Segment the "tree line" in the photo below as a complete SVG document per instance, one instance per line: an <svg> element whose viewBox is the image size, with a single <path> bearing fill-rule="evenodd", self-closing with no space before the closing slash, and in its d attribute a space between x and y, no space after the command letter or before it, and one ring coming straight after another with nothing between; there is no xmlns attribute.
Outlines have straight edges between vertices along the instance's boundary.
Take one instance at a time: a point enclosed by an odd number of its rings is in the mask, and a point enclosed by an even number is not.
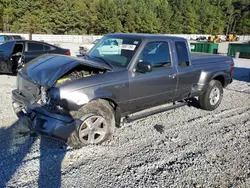
<svg viewBox="0 0 250 188"><path fill-rule="evenodd" d="M5 32L23 32L48 34L105 34L113 32L159 33L168 33L177 34L181 33L190 34L225 34L229 32L235 32L238 34L250 34L250 0L34 0L30 1L24 0L1 0L0 5L0 31Z"/></svg>

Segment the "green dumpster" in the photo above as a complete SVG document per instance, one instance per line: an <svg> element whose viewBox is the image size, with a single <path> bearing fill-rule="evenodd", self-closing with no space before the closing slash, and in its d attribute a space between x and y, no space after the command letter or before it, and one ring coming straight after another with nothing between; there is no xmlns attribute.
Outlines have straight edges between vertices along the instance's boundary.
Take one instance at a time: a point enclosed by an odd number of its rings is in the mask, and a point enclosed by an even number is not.
<svg viewBox="0 0 250 188"><path fill-rule="evenodd" d="M240 52L240 53L239 57L242 58L249 58L250 60L250 44L246 43L230 43L228 49L228 56L235 57L236 52Z"/></svg>
<svg viewBox="0 0 250 188"><path fill-rule="evenodd" d="M210 43L206 42L204 43L198 42L194 42L196 43L190 43L191 51L194 52L200 52L213 54L217 54L218 52L218 43Z"/></svg>

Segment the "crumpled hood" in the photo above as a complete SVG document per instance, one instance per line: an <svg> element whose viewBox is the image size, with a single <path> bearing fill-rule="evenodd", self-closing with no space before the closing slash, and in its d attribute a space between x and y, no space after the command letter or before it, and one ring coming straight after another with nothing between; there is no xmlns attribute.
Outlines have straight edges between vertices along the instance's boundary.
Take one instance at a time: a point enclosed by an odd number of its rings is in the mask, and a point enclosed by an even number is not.
<svg viewBox="0 0 250 188"><path fill-rule="evenodd" d="M110 67L109 67L104 64L98 63L81 58L77 58L69 56L52 54L47 54L43 55L38 57L39 58L34 59L25 65L22 69L20 73L21 73L23 77L25 77L33 82L42 86L52 87L56 81L66 73L78 65L81 64L92 67L104 70L110 70Z"/></svg>

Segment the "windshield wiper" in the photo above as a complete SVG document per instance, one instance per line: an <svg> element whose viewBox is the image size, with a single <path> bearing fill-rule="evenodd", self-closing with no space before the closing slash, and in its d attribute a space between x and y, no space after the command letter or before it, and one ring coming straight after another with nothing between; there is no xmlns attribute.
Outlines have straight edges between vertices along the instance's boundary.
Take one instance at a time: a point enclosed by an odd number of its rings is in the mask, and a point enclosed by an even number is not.
<svg viewBox="0 0 250 188"><path fill-rule="evenodd" d="M99 56L93 56L93 57L101 60L106 63L109 67L113 68L114 67L110 64L112 63L110 63L105 59Z"/></svg>

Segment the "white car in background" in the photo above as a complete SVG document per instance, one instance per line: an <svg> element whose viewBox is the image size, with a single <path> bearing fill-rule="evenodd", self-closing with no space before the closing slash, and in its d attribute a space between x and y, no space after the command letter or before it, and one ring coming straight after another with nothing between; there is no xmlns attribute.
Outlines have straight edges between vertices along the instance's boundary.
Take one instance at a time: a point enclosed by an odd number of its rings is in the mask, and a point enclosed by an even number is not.
<svg viewBox="0 0 250 188"><path fill-rule="evenodd" d="M86 55L89 50L102 39L98 39L94 40L91 44L84 44L79 46L79 53L82 55Z"/></svg>

